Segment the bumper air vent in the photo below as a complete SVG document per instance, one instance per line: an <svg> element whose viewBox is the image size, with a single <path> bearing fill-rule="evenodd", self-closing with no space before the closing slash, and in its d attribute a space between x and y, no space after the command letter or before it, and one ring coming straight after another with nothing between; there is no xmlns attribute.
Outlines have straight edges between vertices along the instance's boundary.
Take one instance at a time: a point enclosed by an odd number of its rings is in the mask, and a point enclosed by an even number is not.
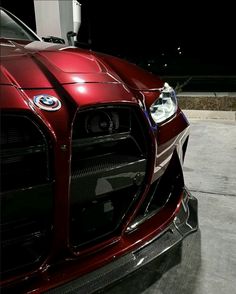
<svg viewBox="0 0 236 294"><path fill-rule="evenodd" d="M183 191L184 187L184 181L182 171L182 169L177 152L174 152L171 160L167 168L162 176L154 182L153 182L151 186L148 194L145 200L140 208L137 216L133 223L128 227L127 231L130 232L137 228L141 224L145 222L145 221L158 213L162 210L165 210L168 206L170 211L176 209L176 206L179 201Z"/></svg>

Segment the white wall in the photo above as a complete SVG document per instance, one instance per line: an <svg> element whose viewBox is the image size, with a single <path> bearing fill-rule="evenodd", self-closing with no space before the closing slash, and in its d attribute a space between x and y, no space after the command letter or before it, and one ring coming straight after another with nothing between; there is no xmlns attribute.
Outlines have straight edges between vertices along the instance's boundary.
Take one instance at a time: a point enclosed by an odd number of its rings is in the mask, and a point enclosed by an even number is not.
<svg viewBox="0 0 236 294"><path fill-rule="evenodd" d="M37 33L40 37L53 36L62 38L67 41L66 35L68 31L72 31L77 30L76 32L77 34L81 21L81 8L79 3L75 0L34 0L35 13L36 21L36 29Z"/></svg>

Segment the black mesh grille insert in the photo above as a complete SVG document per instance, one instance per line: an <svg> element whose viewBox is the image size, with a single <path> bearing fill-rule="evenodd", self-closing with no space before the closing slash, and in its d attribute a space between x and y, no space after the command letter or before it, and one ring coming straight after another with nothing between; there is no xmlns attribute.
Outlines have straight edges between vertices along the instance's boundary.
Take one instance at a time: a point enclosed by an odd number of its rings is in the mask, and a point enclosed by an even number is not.
<svg viewBox="0 0 236 294"><path fill-rule="evenodd" d="M46 140L39 129L31 120L23 116L1 115L1 128L0 132L1 136L0 147L1 169L1 190L4 191L22 188L26 188L32 185L40 184L45 182L49 179L48 161L47 157L48 153Z"/></svg>
<svg viewBox="0 0 236 294"><path fill-rule="evenodd" d="M48 248L50 240L50 233L52 225L52 201L53 197L52 188L52 182L49 169L50 165L48 160L49 156L49 152L48 141L39 127L28 117L21 115L1 114L1 145L0 150L1 172L1 192L0 197L1 221L0 225L1 243L1 273L2 277L6 277L10 275L15 274L19 271L31 269L34 264L41 261Z"/></svg>
<svg viewBox="0 0 236 294"><path fill-rule="evenodd" d="M145 123L142 123L143 117L138 115L133 108L122 107L103 107L85 110L78 114L74 124L73 137L72 162L71 197L71 242L75 247L99 240L117 230L133 203L138 197L146 174L147 160L147 135L145 129Z"/></svg>

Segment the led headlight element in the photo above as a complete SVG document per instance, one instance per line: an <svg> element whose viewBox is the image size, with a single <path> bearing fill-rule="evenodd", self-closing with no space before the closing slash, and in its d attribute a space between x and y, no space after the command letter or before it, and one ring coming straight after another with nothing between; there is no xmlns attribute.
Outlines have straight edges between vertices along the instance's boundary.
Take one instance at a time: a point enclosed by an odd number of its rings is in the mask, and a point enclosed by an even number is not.
<svg viewBox="0 0 236 294"><path fill-rule="evenodd" d="M164 121L170 117L176 112L177 108L177 101L176 97L175 92L172 87L170 87L168 83L165 83L163 88L160 89L161 93L157 100L151 105L150 109L150 113L152 118L155 122L155 123L159 123Z"/></svg>

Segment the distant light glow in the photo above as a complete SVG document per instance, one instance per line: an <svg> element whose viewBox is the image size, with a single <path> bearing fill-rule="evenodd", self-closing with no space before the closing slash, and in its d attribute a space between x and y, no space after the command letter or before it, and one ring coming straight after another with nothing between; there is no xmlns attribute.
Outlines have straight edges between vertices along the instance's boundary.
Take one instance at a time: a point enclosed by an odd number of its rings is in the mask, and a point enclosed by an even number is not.
<svg viewBox="0 0 236 294"><path fill-rule="evenodd" d="M181 48L180 45L177 49L178 51L182 49Z"/></svg>

